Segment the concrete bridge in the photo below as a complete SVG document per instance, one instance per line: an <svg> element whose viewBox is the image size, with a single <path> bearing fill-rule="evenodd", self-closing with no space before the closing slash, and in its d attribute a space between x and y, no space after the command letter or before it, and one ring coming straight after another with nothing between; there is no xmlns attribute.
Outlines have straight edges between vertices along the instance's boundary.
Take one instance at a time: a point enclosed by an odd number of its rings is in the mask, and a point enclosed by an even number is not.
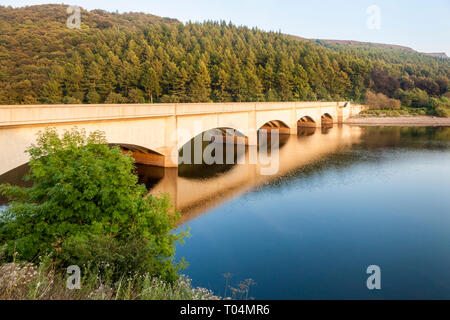
<svg viewBox="0 0 450 320"><path fill-rule="evenodd" d="M25 151L35 140L37 133L47 127L55 127L61 131L77 126L84 129L88 132L98 130L104 131L109 142L132 152L136 162L164 167L176 167L178 163L178 151L186 143L199 134L212 129L221 129L228 128L236 130L246 137L246 144L256 145L258 129L279 129L281 134L296 134L298 126L314 126L319 127L323 124L341 123L350 117L359 113L363 107L345 102L276 102L272 103L220 103L174 104L72 105L0 105L0 146L3 151L0 156L0 175L28 162L28 156Z"/></svg>

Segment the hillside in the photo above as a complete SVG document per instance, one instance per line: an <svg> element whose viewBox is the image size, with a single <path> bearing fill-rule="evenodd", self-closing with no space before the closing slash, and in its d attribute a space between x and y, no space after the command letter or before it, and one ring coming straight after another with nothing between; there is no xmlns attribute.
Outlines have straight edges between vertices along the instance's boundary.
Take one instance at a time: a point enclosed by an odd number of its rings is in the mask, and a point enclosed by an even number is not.
<svg viewBox="0 0 450 320"><path fill-rule="evenodd" d="M66 27L67 14L65 5L42 5L20 8L0 7L0 104L71 103L181 102L224 101L350 100L361 101L367 88L399 99L409 92L428 97L439 97L447 92L450 67L448 59L425 56L414 51L388 45L361 45L331 40L302 41L282 34L235 26L226 22L182 23L176 20L140 13L117 14L98 10L81 12L81 30L71 30Z"/></svg>
<svg viewBox="0 0 450 320"><path fill-rule="evenodd" d="M286 36L297 40L314 42L318 44L327 45L337 45L358 47L365 48L375 48L397 50L401 50L413 53L418 53L423 55L441 58L448 58L445 52L433 53L429 53L419 52L409 47L392 44L377 43L371 42L364 42L352 40L344 40L322 39L311 39L298 36L294 35L286 35Z"/></svg>
<svg viewBox="0 0 450 320"><path fill-rule="evenodd" d="M348 46L365 47L369 47L386 49L401 50L407 51L413 53L418 53L417 51L411 48L403 46L391 44L376 43L370 42L364 42L352 40L343 40L321 39L310 39L297 36L293 35L288 35L295 39L306 41L316 42L318 44L332 44Z"/></svg>

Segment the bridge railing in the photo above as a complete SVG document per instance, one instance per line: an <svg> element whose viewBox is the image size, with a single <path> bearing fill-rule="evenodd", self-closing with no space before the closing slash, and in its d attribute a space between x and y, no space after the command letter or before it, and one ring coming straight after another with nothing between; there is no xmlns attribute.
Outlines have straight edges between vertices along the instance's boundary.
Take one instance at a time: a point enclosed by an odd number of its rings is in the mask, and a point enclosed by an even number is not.
<svg viewBox="0 0 450 320"><path fill-rule="evenodd" d="M176 104L91 104L65 105L6 105L0 106L0 126L11 126L33 124L93 121L118 119L159 117L204 114L226 113L271 110L295 109L323 107L334 107L343 106L346 102L267 102L245 103L208 103Z"/></svg>

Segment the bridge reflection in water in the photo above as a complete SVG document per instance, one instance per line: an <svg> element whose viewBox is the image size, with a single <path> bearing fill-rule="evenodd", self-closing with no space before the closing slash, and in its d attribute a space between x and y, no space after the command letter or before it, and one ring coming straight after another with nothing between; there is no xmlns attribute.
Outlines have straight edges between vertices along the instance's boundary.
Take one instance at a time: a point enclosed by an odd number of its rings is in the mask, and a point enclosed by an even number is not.
<svg viewBox="0 0 450 320"><path fill-rule="evenodd" d="M279 160L279 169L275 175L261 175L261 168L267 166L263 164L249 164L248 159L252 146L246 148L245 155L246 159L245 164L225 165L217 165L210 166L203 164L181 165L177 168L160 168L138 165L138 171L141 181L149 187L149 194L156 195L163 193L169 194L175 206L182 214L181 223L184 223L204 213L226 201L240 194L244 193L321 158L331 153L335 152L360 141L361 127L344 126L317 128L299 128L298 136L286 135L280 135Z"/></svg>
<svg viewBox="0 0 450 320"><path fill-rule="evenodd" d="M137 172L140 178L140 182L145 184L149 190L149 194L157 195L161 193L169 194L174 205L182 214L181 224L186 222L232 198L266 183L314 161L326 155L337 151L341 148L359 142L362 128L357 127L329 125L320 128L308 127L298 127L298 135L280 135L278 172L273 175L261 175L261 169L269 166L264 164L249 164L249 153L256 151L248 148L258 148L254 146L246 146L245 153L245 164L218 164L210 165L204 164L181 165L177 168L166 168L137 164ZM0 183L8 183L21 186L31 186L31 182L23 182L23 177L29 169L27 163L5 174L0 176ZM0 205L6 205L7 201L5 197L0 197ZM225 161L227 148L224 148L224 159ZM234 154L238 154L235 145ZM204 142L203 147L207 146L208 142Z"/></svg>

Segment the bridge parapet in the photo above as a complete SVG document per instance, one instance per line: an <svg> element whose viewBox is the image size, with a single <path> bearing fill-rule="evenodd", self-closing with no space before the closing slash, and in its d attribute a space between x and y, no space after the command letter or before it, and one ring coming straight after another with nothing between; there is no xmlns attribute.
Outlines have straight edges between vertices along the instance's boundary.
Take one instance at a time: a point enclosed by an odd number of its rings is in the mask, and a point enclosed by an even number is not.
<svg viewBox="0 0 450 320"><path fill-rule="evenodd" d="M6 105L0 106L0 127L33 124L49 124L65 122L75 122L96 121L120 119L146 118L176 116L188 116L206 114L235 113L258 111L300 109L335 107L343 106L345 102L259 102L255 103L203 103L181 104L94 104L60 105Z"/></svg>

